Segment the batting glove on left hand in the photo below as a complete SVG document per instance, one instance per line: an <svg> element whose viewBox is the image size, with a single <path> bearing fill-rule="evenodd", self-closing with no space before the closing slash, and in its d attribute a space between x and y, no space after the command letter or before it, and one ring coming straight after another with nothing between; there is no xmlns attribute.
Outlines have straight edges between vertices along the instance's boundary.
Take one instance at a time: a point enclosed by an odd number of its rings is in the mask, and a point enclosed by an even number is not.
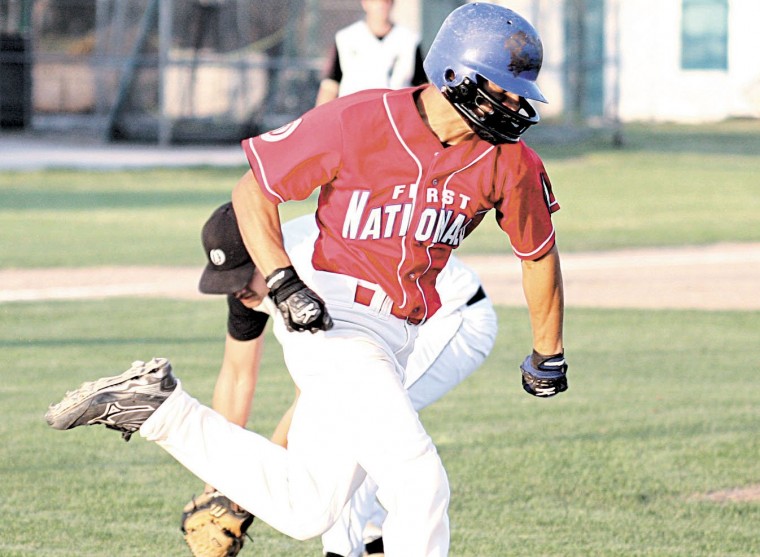
<svg viewBox="0 0 760 557"><path fill-rule="evenodd" d="M534 350L532 354L526 357L521 367L522 375L522 384L525 391L534 396L546 398L567 390L568 386L566 374L568 367L563 353L547 356L540 354Z"/></svg>
<svg viewBox="0 0 760 557"><path fill-rule="evenodd" d="M333 322L326 309L324 301L301 281L293 266L278 269L265 278L269 291L269 295L274 301L282 315L289 331L308 331L314 333L320 330L328 330L332 328Z"/></svg>

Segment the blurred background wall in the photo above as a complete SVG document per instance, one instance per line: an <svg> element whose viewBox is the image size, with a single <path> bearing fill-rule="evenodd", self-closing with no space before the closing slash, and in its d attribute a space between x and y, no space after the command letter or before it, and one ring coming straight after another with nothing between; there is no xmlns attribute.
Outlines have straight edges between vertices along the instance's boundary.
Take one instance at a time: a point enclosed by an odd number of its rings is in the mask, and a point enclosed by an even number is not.
<svg viewBox="0 0 760 557"><path fill-rule="evenodd" d="M276 127L311 108L335 31L363 16L359 0L0 0L0 129L83 129L104 140L157 141L163 143L228 141ZM539 84L551 103L538 107L545 120L597 126L634 121L706 122L732 118L760 118L760 68L755 53L760 51L760 35L754 28L760 17L760 2L755 0L498 0L533 22L544 41L545 59ZM426 50L446 14L465 2L458 0L396 0L395 20L420 32Z"/></svg>

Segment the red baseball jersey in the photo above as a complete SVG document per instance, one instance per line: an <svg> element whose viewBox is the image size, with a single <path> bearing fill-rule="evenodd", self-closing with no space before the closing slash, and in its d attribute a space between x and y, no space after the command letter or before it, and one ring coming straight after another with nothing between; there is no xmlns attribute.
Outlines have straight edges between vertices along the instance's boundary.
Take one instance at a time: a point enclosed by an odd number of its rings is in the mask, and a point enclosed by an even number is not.
<svg viewBox="0 0 760 557"><path fill-rule="evenodd" d="M241 142L251 167L265 195L274 203L307 198L315 189L320 188L316 218L320 232L312 261L315 269L345 274L380 285L395 304L394 313L417 320L431 317L441 305L434 283L450 254L479 223L489 210L494 209L498 225L508 234L514 253L521 259L538 259L554 246L555 233L550 214L559 208L540 157L522 142L495 146L477 137L459 144L444 147L423 121L415 105L415 95L422 88L409 88L396 91L376 90L359 92L317 107L281 128Z"/></svg>

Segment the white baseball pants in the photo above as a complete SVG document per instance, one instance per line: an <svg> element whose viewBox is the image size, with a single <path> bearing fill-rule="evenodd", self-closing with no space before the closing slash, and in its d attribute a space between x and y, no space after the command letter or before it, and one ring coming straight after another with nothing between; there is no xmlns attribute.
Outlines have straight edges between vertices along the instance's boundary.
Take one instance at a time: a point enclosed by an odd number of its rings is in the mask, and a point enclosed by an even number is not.
<svg viewBox="0 0 760 557"><path fill-rule="evenodd" d="M406 369L406 385L413 407L418 411L433 403L466 379L482 364L493 348L498 328L497 317L490 300L486 298L470 306L464 305L454 312L434 317L420 328L413 351L409 357ZM369 476L356 492L335 525L322 536L324 551L347 557L362 557L365 541L379 537L380 532L377 528L385 521L385 510L379 505L375 496L377 487ZM367 531L368 525L376 530L371 533Z"/></svg>
<svg viewBox="0 0 760 557"><path fill-rule="evenodd" d="M205 482L212 485L271 526L296 539L306 539L322 534L339 518L347 501L368 473L378 485L378 498L388 513L382 529L387 556L446 556L449 545L448 503L449 497L448 479L434 445L421 424L402 383L403 366L416 336L416 328L394 317L378 316L363 306L351 309L331 307L334 329L314 334L285 332L280 316L275 317L275 333L283 346L286 363L301 393L291 426L287 450L273 444L263 437L227 422L221 415L201 405L182 390L181 385L141 427L141 436L154 441Z"/></svg>

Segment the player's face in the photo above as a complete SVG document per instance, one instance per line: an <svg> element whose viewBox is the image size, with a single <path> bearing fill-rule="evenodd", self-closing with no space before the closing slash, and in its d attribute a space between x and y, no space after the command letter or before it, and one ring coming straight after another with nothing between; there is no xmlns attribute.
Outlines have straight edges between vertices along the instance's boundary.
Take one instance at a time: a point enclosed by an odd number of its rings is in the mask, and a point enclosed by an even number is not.
<svg viewBox="0 0 760 557"><path fill-rule="evenodd" d="M269 289L267 288L265 279L261 273L256 269L248 285L233 293L234 296L243 303L243 305L249 308L254 308L260 305L261 302L268 293Z"/></svg>
<svg viewBox="0 0 760 557"><path fill-rule="evenodd" d="M393 0L362 0L362 6L365 12L370 16L387 18L393 6Z"/></svg>
<svg viewBox="0 0 760 557"><path fill-rule="evenodd" d="M520 107L520 96L505 90L490 81L486 80L483 85L484 89L488 93L505 107L513 111L519 111ZM486 113L491 112L492 108L491 104L488 100L481 97L479 108Z"/></svg>

